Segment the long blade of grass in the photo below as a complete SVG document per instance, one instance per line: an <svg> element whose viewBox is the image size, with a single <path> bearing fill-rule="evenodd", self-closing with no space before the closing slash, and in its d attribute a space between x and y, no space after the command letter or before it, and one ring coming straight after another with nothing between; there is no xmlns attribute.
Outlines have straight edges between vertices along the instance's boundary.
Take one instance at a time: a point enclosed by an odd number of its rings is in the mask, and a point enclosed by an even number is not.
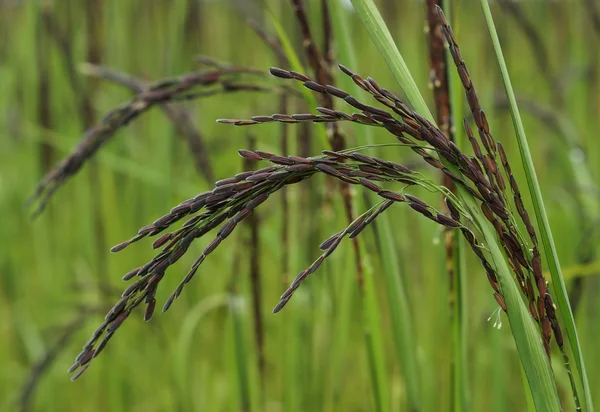
<svg viewBox="0 0 600 412"><path fill-rule="evenodd" d="M409 398L410 407L414 410L419 409L419 394L420 382L419 378L415 344L413 340L413 330L411 312L404 287L401 281L401 271L391 227L387 214L383 214L378 218L376 234L378 238L378 243L384 247L381 253L381 259L390 307L393 312L391 318L397 354L401 363ZM340 60L352 67L357 67L357 61L344 10L341 0L330 0L333 26ZM354 124L356 134L368 145L374 145L371 129ZM369 298L363 301L365 310L369 312L376 310L376 300ZM346 90L356 88L348 76L343 76L340 80ZM372 366L374 376L381 376L385 371L385 366L377 363ZM375 395L385 399L387 395L387 388L380 382ZM369 265L365 265L365 282L367 286L366 292L370 292L368 276L372 276ZM372 330L375 325L365 325L365 333L368 333L367 326L371 329L370 335L376 332ZM367 206L361 201L361 210L366 210ZM382 361L382 358L370 357L370 359ZM380 346L372 350L382 350Z"/></svg>
<svg viewBox="0 0 600 412"><path fill-rule="evenodd" d="M383 19L376 6L372 0L351 0L352 4L376 47L412 106L423 116L435 124L435 121L406 64L394 42L392 37Z"/></svg>
<svg viewBox="0 0 600 412"><path fill-rule="evenodd" d="M499 274L499 279L508 309L508 316L520 359L528 379L533 398L538 410L551 411L560 411L561 407L553 374L549 361L545 353L540 335L521 298L506 261L496 239L482 215L478 211L477 203L474 198L464 190L459 188L460 194L468 206L483 235ZM380 14L372 0L351 0L364 25L388 66L393 73L415 110L435 124L433 117L425 103ZM457 169L448 165L453 172L460 173Z"/></svg>
<svg viewBox="0 0 600 412"><path fill-rule="evenodd" d="M588 411L593 411L592 399L576 327L561 269L549 222L547 215L529 146L510 79L489 5L487 0L481 0L481 4L501 72L506 93L509 100L512 120L530 193L533 203L535 214L554 287L556 301L566 329L568 338L579 374L579 382L584 391L584 405Z"/></svg>
<svg viewBox="0 0 600 412"><path fill-rule="evenodd" d="M454 274L453 278L454 296L454 301L452 319L453 343L453 358L454 366L452 379L453 407L455 411L469 410L469 384L467 362L468 341L467 336L467 321L468 311L466 294L468 282L466 276L465 247L463 239L455 234L454 241ZM462 87L457 72L448 69L448 83L452 121L451 125L459 125L463 117L462 102ZM464 129L454 126L454 141L460 148L465 140ZM455 27L456 19L452 12L452 1L443 0L447 17ZM446 49L446 62L451 61L451 57Z"/></svg>

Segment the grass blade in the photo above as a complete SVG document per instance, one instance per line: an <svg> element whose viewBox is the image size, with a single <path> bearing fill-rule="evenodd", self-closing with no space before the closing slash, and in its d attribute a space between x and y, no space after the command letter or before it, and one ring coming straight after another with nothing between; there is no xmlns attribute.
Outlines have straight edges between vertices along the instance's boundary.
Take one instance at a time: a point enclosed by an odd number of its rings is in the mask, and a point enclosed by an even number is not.
<svg viewBox="0 0 600 412"><path fill-rule="evenodd" d="M512 118L521 158L534 208L535 214L554 287L556 301L567 331L568 338L579 374L580 384L584 392L584 405L588 411L593 411L592 399L574 319L570 304L550 226L546 212L540 188L524 128L521 119L509 75L491 13L487 0L481 0L481 4L498 62L509 103Z"/></svg>
<svg viewBox="0 0 600 412"><path fill-rule="evenodd" d="M491 253L499 275L499 279L506 301L511 328L523 367L527 376L534 401L538 410L551 411L560 411L561 407L553 374L547 357L544 351L541 338L532 319L524 305L503 254L487 223L479 212L474 198L464 190L460 188L461 195L470 209L484 236L486 245ZM426 105L383 20L372 0L352 0L352 3L375 44L415 110L435 124L434 119ZM454 168L450 168L454 172L459 172Z"/></svg>
<svg viewBox="0 0 600 412"><path fill-rule="evenodd" d="M392 37L383 19L376 6L372 0L351 0L352 4L376 47L396 80L417 112L435 124L435 120L425 102L405 62L396 46Z"/></svg>
<svg viewBox="0 0 600 412"><path fill-rule="evenodd" d="M381 253L381 261L384 271L384 279L388 293L388 298L392 313L391 319L397 355L401 363L409 397L410 407L414 410L419 409L420 378L419 378L415 343L412 338L413 330L411 312L404 287L400 280L402 275L389 219L387 214L382 214L374 224L378 228L375 232L378 238L378 243L383 246ZM339 51L340 61L352 67L357 67L357 60L347 24L347 16L344 16L344 8L340 0L330 0L333 25ZM368 296L363 301L363 309L367 311L366 321L377 319L372 312L376 310L376 300ZM370 128L365 128L355 124L355 134L362 137L367 145L374 145L374 140ZM381 376L385 371L385 366L381 364L382 359L370 356L369 359L375 363L371 365L373 377ZM385 399L388 395L383 383L379 382L377 386L373 379L375 395ZM343 75L340 81L346 90L357 89L349 77ZM370 265L365 265L365 279L366 291L368 294L373 287L368 285L371 281ZM365 330L367 342L373 338L375 324L365 325ZM357 197L362 210L367 209L362 197ZM386 405L385 401L380 400L380 404ZM375 351L380 348L368 348ZM379 345L382 342L373 342Z"/></svg>

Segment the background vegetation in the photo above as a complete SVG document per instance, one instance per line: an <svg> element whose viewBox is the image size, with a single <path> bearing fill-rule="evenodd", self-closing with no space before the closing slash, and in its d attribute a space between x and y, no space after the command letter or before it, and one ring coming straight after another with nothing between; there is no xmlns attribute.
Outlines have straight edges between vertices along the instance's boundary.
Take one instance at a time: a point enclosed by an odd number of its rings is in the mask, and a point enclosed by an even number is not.
<svg viewBox="0 0 600 412"><path fill-rule="evenodd" d="M346 242L298 292L292 303L276 317L269 312L293 276L319 256L318 243L347 225L340 195L321 177L289 190L287 217L277 196L258 209L259 243L252 236L250 226L238 231L210 257L170 311L144 324L141 311L122 330L83 378L72 384L64 371L124 287L120 276L153 256L148 242L141 242L114 256L108 250L185 199L213 185L194 166L194 159L177 128L160 109L154 109L122 130L77 177L61 188L47 210L33 221L23 205L40 176L77 144L85 129L132 94L120 86L84 75L80 63L92 60L150 82L199 69L194 57L200 54L266 71L281 62L247 23L249 18L274 35L274 20L286 31L299 57L303 55L299 28L287 2L269 1L270 14L261 2L111 0L74 2L0 1L0 191L0 283L0 408L8 410L263 410L267 411L374 410L369 354L375 353L387 366L383 382L394 410L407 409L407 387L395 345L376 238L370 230L362 237L375 285L381 337L377 347L366 350L364 317L351 244ZM599 53L600 28L593 1L509 2L501 0L492 7L524 120L564 272L571 294L592 392L600 392L599 356L595 350L600 333L597 270L598 190L600 145L596 135L600 116ZM451 295L445 264L443 234L434 224L397 205L388 210L412 323L422 411L452 409ZM467 284L464 302L467 312L467 383L470 410L522 410L526 396L513 339L506 324L498 331L488 319L497 306L479 264L467 253ZM215 124L214 119L279 112L279 95L272 91L221 94L178 105L188 112L206 145L212 176L220 180L246 169L236 149L250 147L281 153L281 126L275 124L246 129ZM453 4L454 29L495 135L515 161L518 153L495 59L479 5L473 1ZM430 100L424 3L413 1L379 1L382 13L423 95ZM394 90L396 83L349 6L343 13L358 62L354 70ZM288 154L303 154L308 139L312 155L325 149L316 129L293 124L289 129ZM161 305L204 245L199 244L172 269L157 297ZM419 169L423 164L405 149L392 147L369 152ZM260 273L260 316L264 329L263 340L257 339L251 272ZM559 355L553 359L561 395L569 399L569 384ZM350 147L366 143L360 129L343 125ZM311 22L321 18L319 1L307 1ZM288 112L306 112L301 99L290 99ZM376 143L389 143L389 136L376 130L372 136ZM416 192L434 206L440 202L433 194ZM526 187L521 168L512 167L521 187ZM312 24L316 39L322 39L321 24ZM278 86L277 80L264 79L261 84ZM337 48L340 63L350 58Z"/></svg>

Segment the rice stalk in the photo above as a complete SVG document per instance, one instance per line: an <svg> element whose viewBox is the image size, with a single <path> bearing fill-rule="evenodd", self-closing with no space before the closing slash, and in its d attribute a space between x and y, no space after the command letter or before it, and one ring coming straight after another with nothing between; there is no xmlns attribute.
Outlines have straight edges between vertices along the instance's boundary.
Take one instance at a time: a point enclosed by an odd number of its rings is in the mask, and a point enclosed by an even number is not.
<svg viewBox="0 0 600 412"><path fill-rule="evenodd" d="M506 65L489 6L486 0L482 0L481 4L501 72L507 96L509 100L511 114L522 162L530 191L544 249L552 278L557 299L558 308L563 320L579 374L579 383L584 392L583 403L586 410L592 411L593 407L590 390L576 327L561 269L551 231L533 161L522 122ZM569 360L561 345L559 344L571 382L576 408L580 408L580 402L569 364ZM552 328L557 327L553 321Z"/></svg>
<svg viewBox="0 0 600 412"><path fill-rule="evenodd" d="M186 101L221 93L227 93L243 91L273 91L273 88L261 85L254 82L250 83L242 82L235 79L241 74L250 74L257 75L256 70L243 67L231 66L223 68L192 73L169 79L165 79L153 84L127 102L107 113L99 123L87 129L78 146L57 165L43 177L28 200L26 204L38 203L33 211L34 216L41 213L57 189L79 170L118 130L154 106L168 102Z"/></svg>
<svg viewBox="0 0 600 412"><path fill-rule="evenodd" d="M509 270L494 238L480 216L475 217L481 223L479 227L483 233L488 247L494 258L494 262L499 268L502 288L506 288L505 294L507 306L513 308L508 313L516 343L537 405L548 410L559 410L560 406L552 372L546 356L536 342L540 339L531 318L517 294L515 285L507 275ZM353 0L354 5L371 35L373 41L377 44L384 58L396 76L401 82L410 76L407 69L393 60L399 54L389 34L385 29L381 17L372 1L362 0ZM420 94L414 85L414 81L409 81L404 82L405 89L410 89L413 94L406 93L416 109L432 118L421 98L412 98ZM464 188L459 189L464 200L471 210L475 210L474 199L466 194ZM469 103L475 103L474 94L470 95ZM483 171L471 170L476 174Z"/></svg>

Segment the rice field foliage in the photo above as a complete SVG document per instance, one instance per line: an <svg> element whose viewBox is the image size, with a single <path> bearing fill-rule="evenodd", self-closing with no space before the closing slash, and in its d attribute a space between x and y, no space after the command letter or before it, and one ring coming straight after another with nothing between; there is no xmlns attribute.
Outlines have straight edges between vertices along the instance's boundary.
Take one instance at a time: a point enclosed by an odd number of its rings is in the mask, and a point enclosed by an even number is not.
<svg viewBox="0 0 600 412"><path fill-rule="evenodd" d="M391 99L379 86L389 89L403 123L433 129L415 96L434 109L423 2L375 1L414 81L412 90L400 88L394 76L349 1L244 2L91 0L78 2L0 1L0 127L0 208L4 217L0 237L0 310L4 315L0 336L0 410L240 410L245 411L358 410L522 410L542 405L528 375L527 361L502 306L521 307L528 317L529 294L506 301L490 287L489 275L466 241L460 290L447 274L445 230L466 230L469 213L448 211L442 199L455 197L439 189L444 163L395 137L384 110L370 107L373 93ZM522 119L571 304L592 400L600 390L596 344L599 337L597 291L599 145L595 136L599 120L598 49L600 34L593 2L498 2L491 7ZM521 189L522 208L533 211L496 59L482 11L469 2L452 2L452 27L495 139L500 141L510 163L509 176ZM573 411L575 403L562 352L552 340L549 365L561 408ZM170 268L165 276L137 279L140 266L157 258ZM87 130L75 157L36 192L39 179L78 145ZM479 126L466 99L452 99L454 113ZM556 326L526 318L530 328L543 337ZM226 221L222 227L189 244L183 238ZM74 373L93 365L73 383L66 372L79 352ZM91 360L106 335L114 336L98 358ZM580 398L584 395L577 366L571 366ZM472 151L468 132L458 144L466 153ZM89 340L106 315L104 334ZM119 301L125 287L144 280L144 290L131 286ZM515 230L526 235L530 229L519 221ZM322 52L322 68L310 55ZM461 87L462 78L450 77L451 85ZM23 206L32 193L39 195L27 208ZM315 46L306 46L306 26ZM128 314L133 301L144 305ZM564 353L576 364L568 344ZM166 256L160 249L175 245ZM547 286L554 295L554 278Z"/></svg>

